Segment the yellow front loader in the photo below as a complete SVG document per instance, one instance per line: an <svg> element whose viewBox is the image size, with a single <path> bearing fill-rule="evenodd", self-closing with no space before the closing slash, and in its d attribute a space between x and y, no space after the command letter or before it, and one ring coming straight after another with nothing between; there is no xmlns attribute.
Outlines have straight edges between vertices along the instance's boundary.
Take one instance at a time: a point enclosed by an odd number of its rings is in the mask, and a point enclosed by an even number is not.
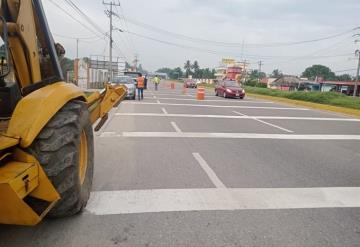
<svg viewBox="0 0 360 247"><path fill-rule="evenodd" d="M73 215L82 211L88 201L92 184L94 160L93 124L97 123L95 130L99 130L107 118L107 113L125 97L126 88L121 86L115 87L107 84L104 91L91 94L86 94L75 85L64 82L58 58L62 56L64 52L60 44L55 44L49 29L42 5L40 0L0 0L0 33L1 37L0 56L0 224L34 225L41 221L46 215L53 217L61 217Z"/></svg>

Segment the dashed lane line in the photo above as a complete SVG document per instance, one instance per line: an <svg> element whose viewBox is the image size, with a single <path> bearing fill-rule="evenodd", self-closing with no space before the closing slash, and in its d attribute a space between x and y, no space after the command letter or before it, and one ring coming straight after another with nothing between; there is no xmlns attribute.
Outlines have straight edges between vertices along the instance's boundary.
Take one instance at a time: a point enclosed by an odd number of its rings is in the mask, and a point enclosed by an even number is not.
<svg viewBox="0 0 360 247"><path fill-rule="evenodd" d="M217 188L226 188L226 187L216 174L210 167L207 163L199 153L191 153L208 176L209 178L215 186Z"/></svg>
<svg viewBox="0 0 360 247"><path fill-rule="evenodd" d="M171 124L173 128L174 128L177 133L181 133L182 132L180 128L178 127L176 123L172 121Z"/></svg>
<svg viewBox="0 0 360 247"><path fill-rule="evenodd" d="M272 127L276 128L289 133L293 133L295 132L288 129L282 127L268 122L258 119L254 117L252 117L250 118L256 121ZM233 111L234 113L242 116L247 117L247 115L241 113L236 111Z"/></svg>
<svg viewBox="0 0 360 247"><path fill-rule="evenodd" d="M161 110L162 110L164 114L168 115L168 113L166 109L162 107Z"/></svg>

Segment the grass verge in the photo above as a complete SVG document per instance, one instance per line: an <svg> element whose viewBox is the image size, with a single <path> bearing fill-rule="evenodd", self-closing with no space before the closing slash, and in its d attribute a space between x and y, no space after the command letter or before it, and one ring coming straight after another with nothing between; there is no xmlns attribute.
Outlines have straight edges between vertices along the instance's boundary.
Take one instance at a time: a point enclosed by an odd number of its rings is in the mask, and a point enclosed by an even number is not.
<svg viewBox="0 0 360 247"><path fill-rule="evenodd" d="M347 96L339 93L331 92L292 92L275 90L264 88L247 87L245 89L248 95L256 97L263 98L275 101L303 106L311 108L319 109L329 111L341 113L354 116L360 116L360 98L356 98Z"/></svg>

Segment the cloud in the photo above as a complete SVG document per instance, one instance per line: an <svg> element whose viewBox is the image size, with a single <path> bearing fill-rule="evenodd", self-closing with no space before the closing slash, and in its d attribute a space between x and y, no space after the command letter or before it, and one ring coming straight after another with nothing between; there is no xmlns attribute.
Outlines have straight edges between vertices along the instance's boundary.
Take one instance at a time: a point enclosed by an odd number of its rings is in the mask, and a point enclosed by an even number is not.
<svg viewBox="0 0 360 247"><path fill-rule="evenodd" d="M270 0L158 0L154 1L136 0L127 1L121 0L122 8L129 18L163 29L193 37L216 41L255 43L290 42L311 39L345 31L360 24L358 13L360 6L360 1L356 0L333 1L321 0ZM288 73L301 73L304 68L314 62L330 65L334 70L353 67L353 62L345 57L301 60L288 61L278 58L269 59L268 56L303 56L324 49L319 55L349 53L356 49L350 35L326 41L293 47L285 47L277 48L245 46L245 51L239 47L230 49L225 47L211 46L207 44L190 42L165 35L130 24L125 25L123 21L114 19L114 25L123 29L129 29L134 32L179 44L226 52L226 54L213 54L161 44L124 33L118 33L114 35L116 44L131 61L134 53L138 53L144 67L153 70L165 66L174 67L181 66L186 59L198 60L202 66L215 67L223 56L228 53L237 54L243 53L252 54L262 54L264 58L258 57L248 57L254 64L261 59L265 61L264 68L270 72L275 66ZM49 3L45 1L51 27L54 32L67 35L84 37L94 35L62 13ZM101 26L104 31L109 29L108 19L104 13L105 7L98 1L75 0L73 1ZM81 43L80 55L85 56L96 53L108 53L108 42L98 41L93 43ZM76 47L74 40L62 39L70 56L74 56ZM119 51L115 49L114 54L119 55ZM79 17L68 9L74 17ZM325 50L328 46L333 47ZM340 42L337 46L333 45Z"/></svg>

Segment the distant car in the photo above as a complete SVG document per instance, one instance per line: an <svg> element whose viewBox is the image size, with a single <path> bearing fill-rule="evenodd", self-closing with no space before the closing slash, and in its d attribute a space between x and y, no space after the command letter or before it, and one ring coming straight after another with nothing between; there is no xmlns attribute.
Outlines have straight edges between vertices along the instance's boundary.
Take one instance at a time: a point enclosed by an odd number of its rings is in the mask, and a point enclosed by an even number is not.
<svg viewBox="0 0 360 247"><path fill-rule="evenodd" d="M130 99L135 100L136 96L136 88L134 80L129 76L121 76L114 78L111 82L112 85L117 85L122 84L126 86L127 88L127 95L126 97Z"/></svg>
<svg viewBox="0 0 360 247"><path fill-rule="evenodd" d="M186 79L188 80L185 80L184 84L185 88L196 88L197 86L197 84L195 80L191 79Z"/></svg>
<svg viewBox="0 0 360 247"><path fill-rule="evenodd" d="M225 98L234 98L239 97L237 98L243 99L245 96L245 90L240 87L239 84L235 81L230 80L226 80L224 81L219 81L215 88L215 95L218 96L222 96Z"/></svg>

